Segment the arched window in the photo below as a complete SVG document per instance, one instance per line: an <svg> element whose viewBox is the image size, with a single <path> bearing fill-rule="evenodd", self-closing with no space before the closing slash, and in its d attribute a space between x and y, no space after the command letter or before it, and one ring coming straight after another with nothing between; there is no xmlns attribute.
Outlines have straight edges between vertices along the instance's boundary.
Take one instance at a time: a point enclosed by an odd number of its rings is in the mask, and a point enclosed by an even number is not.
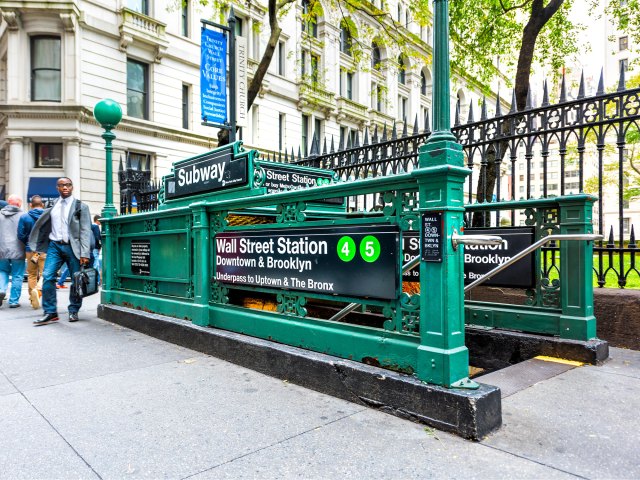
<svg viewBox="0 0 640 480"><path fill-rule="evenodd" d="M402 55L398 57L398 83L404 85L406 84L406 73L405 68L406 68L404 60Z"/></svg>
<svg viewBox="0 0 640 480"><path fill-rule="evenodd" d="M380 49L376 43L372 43L371 62L371 68L375 70L379 70L381 66L381 53Z"/></svg>
<svg viewBox="0 0 640 480"><path fill-rule="evenodd" d="M317 0L302 0L301 7L302 5L302 18L301 27L302 31L307 33L310 37L311 36L317 39L318 35L317 16L314 10L316 8Z"/></svg>
<svg viewBox="0 0 640 480"><path fill-rule="evenodd" d="M346 54L350 56L352 55L352 37L351 33L350 28L346 21L341 22L340 46L341 52Z"/></svg>

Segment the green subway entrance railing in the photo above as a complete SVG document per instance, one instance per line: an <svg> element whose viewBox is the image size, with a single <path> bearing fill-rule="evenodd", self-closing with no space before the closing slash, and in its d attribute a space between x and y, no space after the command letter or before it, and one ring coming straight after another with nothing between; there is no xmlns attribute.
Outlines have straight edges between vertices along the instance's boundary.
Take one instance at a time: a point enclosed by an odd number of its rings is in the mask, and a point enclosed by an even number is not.
<svg viewBox="0 0 640 480"><path fill-rule="evenodd" d="M237 143L176 163L171 174L165 177L158 211L104 219L105 253L112 260L106 268L102 302L187 319L196 324L233 331L416 375L421 380L448 387L476 387L468 378L468 352L464 343L464 322L495 328L507 328L583 340L595 338L592 289L590 282L591 243L562 240L560 276L547 284L538 276L530 305L518 306L463 301L463 248L457 247L452 242L463 229L462 183L467 173L464 167L434 166L395 176L339 182L327 171L260 161L258 151L246 151ZM591 233L591 206L594 198L584 195L540 201L509 202L502 207L529 210L537 240L550 233ZM421 244L419 293L407 294L402 246L406 239L418 236ZM384 201L380 211L349 213L342 199L351 195L380 195ZM335 318L336 313L351 304L358 315Z"/></svg>

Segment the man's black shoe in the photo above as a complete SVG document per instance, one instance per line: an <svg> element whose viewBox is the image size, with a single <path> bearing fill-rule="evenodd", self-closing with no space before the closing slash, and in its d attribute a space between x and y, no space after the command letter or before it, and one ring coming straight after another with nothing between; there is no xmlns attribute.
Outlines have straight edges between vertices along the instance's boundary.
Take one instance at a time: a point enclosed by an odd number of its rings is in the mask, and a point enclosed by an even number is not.
<svg viewBox="0 0 640 480"><path fill-rule="evenodd" d="M69 322L77 322L79 319L78 314L77 312L73 313L70 312L69 315Z"/></svg>
<svg viewBox="0 0 640 480"><path fill-rule="evenodd" d="M37 320L33 321L33 325L36 326L46 325L52 323L53 323L59 320L58 314L56 313L49 313L51 314L46 314L41 318Z"/></svg>

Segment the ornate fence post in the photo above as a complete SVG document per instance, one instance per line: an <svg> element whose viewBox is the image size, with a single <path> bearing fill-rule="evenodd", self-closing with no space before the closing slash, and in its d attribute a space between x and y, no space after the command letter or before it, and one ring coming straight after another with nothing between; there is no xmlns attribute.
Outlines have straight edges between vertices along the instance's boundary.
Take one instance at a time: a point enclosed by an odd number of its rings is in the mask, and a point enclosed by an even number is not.
<svg viewBox="0 0 640 480"><path fill-rule="evenodd" d="M593 243L580 241L562 241L560 247L560 275L562 315L560 321L560 337L564 338L587 341L596 337L596 319L594 315L593 298ZM590 195L581 194L561 197L557 199L560 209L560 234L578 234L593 233L592 220L592 211L593 205L597 198Z"/></svg>
<svg viewBox="0 0 640 480"><path fill-rule="evenodd" d="M420 327L421 343L418 348L417 365L417 375L421 380L448 387L478 388L477 383L468 380L468 352L464 340L464 327L463 261L461 249L454 249L450 239L455 230L462 231L464 210L463 197L463 184L470 171L464 167L462 148L457 142L450 129L449 94L448 0L435 0L434 69L433 107L434 131L427 143L419 149L419 169L413 172L419 182L419 205L423 217L434 217L438 223L441 217L439 245L440 255L425 262L425 252L421 251L422 259L420 266L421 290L420 309ZM424 250L425 220L421 224L421 250Z"/></svg>
<svg viewBox="0 0 640 480"><path fill-rule="evenodd" d="M191 205L194 241L193 242L193 250L188 254L192 257L189 260L194 267L193 274L193 298L195 306L192 323L202 326L207 326L209 322L209 311L210 289L212 267L210 254L211 248L209 233L209 216L204 203L197 203Z"/></svg>

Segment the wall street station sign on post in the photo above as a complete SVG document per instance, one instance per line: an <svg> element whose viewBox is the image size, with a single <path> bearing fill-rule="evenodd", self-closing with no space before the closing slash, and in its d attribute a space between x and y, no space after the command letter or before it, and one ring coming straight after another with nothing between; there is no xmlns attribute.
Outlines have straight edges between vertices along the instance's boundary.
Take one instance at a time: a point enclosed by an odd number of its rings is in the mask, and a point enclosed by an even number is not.
<svg viewBox="0 0 640 480"><path fill-rule="evenodd" d="M323 227L300 229L222 232L215 236L216 266L214 280L222 283L289 290L311 291L317 293L355 297L387 299L396 299L398 283L399 230L397 226L378 226L342 227Z"/></svg>
<svg viewBox="0 0 640 480"><path fill-rule="evenodd" d="M442 217L444 213L440 212L427 212L422 214L422 260L429 262L442 262L443 223Z"/></svg>
<svg viewBox="0 0 640 480"><path fill-rule="evenodd" d="M464 245L464 283L468 284L483 276L491 270L505 262L524 249L534 243L534 232L532 227L504 227L489 229L484 228L478 229L465 228L465 234L498 235L504 239L501 245L488 245L482 246ZM534 275L535 271L534 254L531 254L485 282L484 285L491 286L522 288L532 288L535 284ZM402 240L403 265L419 254L419 232L404 232ZM420 282L419 266L403 274L403 281Z"/></svg>
<svg viewBox="0 0 640 480"><path fill-rule="evenodd" d="M215 151L202 157L180 163L174 164L174 175L165 177L165 195L168 199L246 185L248 181L247 158L233 159L233 152L230 148L219 151Z"/></svg>

